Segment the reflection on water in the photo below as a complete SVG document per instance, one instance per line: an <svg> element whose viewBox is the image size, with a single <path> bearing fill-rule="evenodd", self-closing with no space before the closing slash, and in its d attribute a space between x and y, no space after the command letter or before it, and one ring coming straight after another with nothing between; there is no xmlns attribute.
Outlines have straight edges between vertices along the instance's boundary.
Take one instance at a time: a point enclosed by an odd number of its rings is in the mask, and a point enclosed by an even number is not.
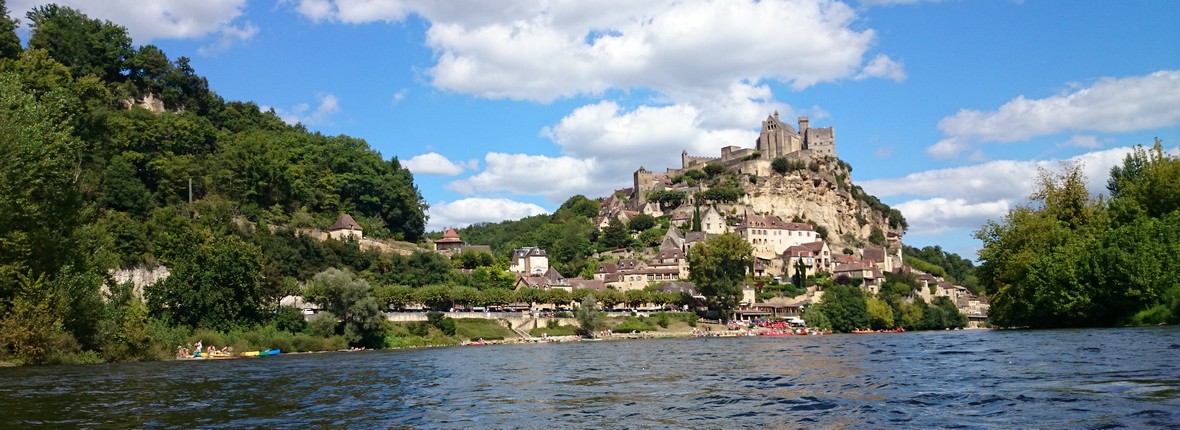
<svg viewBox="0 0 1180 430"><path fill-rule="evenodd" d="M314 427L561 428L939 427L986 428L1039 427L1172 427L1180 425L1180 328L1162 328L1007 332L976 331L804 337L678 339L616 342L439 348L434 349L295 355L248 360L149 363L0 369L0 427Z"/></svg>

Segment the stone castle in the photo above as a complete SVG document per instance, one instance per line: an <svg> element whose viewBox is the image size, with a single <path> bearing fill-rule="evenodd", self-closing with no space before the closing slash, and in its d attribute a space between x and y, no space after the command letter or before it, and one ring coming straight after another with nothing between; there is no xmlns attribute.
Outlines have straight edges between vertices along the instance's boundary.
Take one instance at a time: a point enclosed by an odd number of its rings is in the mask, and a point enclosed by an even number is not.
<svg viewBox="0 0 1180 430"><path fill-rule="evenodd" d="M833 127L811 128L807 116L798 117L798 132L789 124L782 122L777 111L762 121L762 128L753 148L745 148L738 146L728 146L721 149L720 157L690 156L686 150L681 153L682 165L680 169L668 169L666 173L655 173L640 167L634 174L632 206L637 207L645 204L647 193L665 188L670 177L691 170L703 169L707 164L714 163L730 168L752 159L771 160L781 157L794 160L805 160L813 158L835 157L835 140ZM740 173L765 174L769 172L745 172Z"/></svg>

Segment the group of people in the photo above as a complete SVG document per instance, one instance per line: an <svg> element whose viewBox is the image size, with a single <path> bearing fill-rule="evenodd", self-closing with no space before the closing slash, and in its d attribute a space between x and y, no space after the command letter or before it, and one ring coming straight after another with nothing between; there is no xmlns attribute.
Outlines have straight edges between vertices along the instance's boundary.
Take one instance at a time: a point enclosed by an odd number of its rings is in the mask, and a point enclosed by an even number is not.
<svg viewBox="0 0 1180 430"><path fill-rule="evenodd" d="M219 349L212 345L204 348L202 341L198 340L191 351L187 346L177 346L177 359L201 357L202 356L207 356L214 353L227 354L232 354L233 350L232 346L224 346L223 348Z"/></svg>

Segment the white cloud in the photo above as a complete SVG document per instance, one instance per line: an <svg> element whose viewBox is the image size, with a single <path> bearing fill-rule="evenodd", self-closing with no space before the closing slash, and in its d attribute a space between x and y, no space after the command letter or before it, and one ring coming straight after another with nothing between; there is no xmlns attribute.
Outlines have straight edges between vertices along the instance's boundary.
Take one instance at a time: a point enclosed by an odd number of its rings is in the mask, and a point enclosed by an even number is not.
<svg viewBox="0 0 1180 430"><path fill-rule="evenodd" d="M319 104L313 111L309 103L301 103L294 106L289 109L274 108L277 115L285 122L292 125L298 124L311 125L323 125L330 124L330 116L339 111L339 100L335 95L331 94L318 94ZM264 106L260 108L264 111L268 110L268 107Z"/></svg>
<svg viewBox="0 0 1180 430"><path fill-rule="evenodd" d="M579 194L593 195L602 188L602 184L594 184L590 178L597 177L599 165L594 159L584 160L571 157L552 157L522 154L510 154L491 152L486 155L484 171L471 177L448 184L447 188L466 194L481 192L503 191L523 195L541 195L555 202L563 201L572 195Z"/></svg>
<svg viewBox="0 0 1180 430"><path fill-rule="evenodd" d="M395 106L399 104L404 101L408 94L408 89L403 88L396 91L393 95L391 101L391 105Z"/></svg>
<svg viewBox="0 0 1180 430"><path fill-rule="evenodd" d="M904 202L895 206L905 217L909 225L909 232L914 235L935 235L958 229L976 229L990 219L1000 219L1009 211L1011 203L1007 200L1002 200L974 203L970 203L963 199L932 198L923 200L912 200Z"/></svg>
<svg viewBox="0 0 1180 430"><path fill-rule="evenodd" d="M863 7L885 6L904 5L908 5L922 3L935 3L943 1L941 0L859 0L858 3Z"/></svg>
<svg viewBox="0 0 1180 430"><path fill-rule="evenodd" d="M251 23L247 22L241 27L228 26L223 29L217 40L209 45L200 47L197 51L199 55L210 56L219 54L228 50L236 44L245 42L253 38L259 32L259 28Z"/></svg>
<svg viewBox="0 0 1180 430"><path fill-rule="evenodd" d="M901 178L868 180L860 184L867 192L880 198L897 197L917 197L892 206L902 212L910 225L910 233L917 235L937 234L956 229L977 227L988 219L1000 219L1010 207L1026 203L1028 197L1034 190L1038 167L1060 172L1061 160L1027 161L997 160L970 166L934 170L912 173ZM1083 154L1063 161L1081 163L1089 191L1094 195L1106 193L1106 182L1111 168L1120 163L1131 150L1128 146Z"/></svg>
<svg viewBox="0 0 1180 430"><path fill-rule="evenodd" d="M877 77L890 79L899 82L904 81L907 77L903 64L884 55L880 54L867 64L861 72L857 75L856 79L860 79L877 78Z"/></svg>
<svg viewBox="0 0 1180 430"><path fill-rule="evenodd" d="M1076 87L1071 91L1041 99L1030 99L1020 96L1008 102L992 113L965 109L940 121L938 126L946 138L927 149L926 153L939 158L953 158L971 146L981 142L1014 142L1068 131L1117 133L1143 130L1180 124L1180 70L1164 70L1141 76L1122 78L1104 78L1087 87Z"/></svg>
<svg viewBox="0 0 1180 430"><path fill-rule="evenodd" d="M54 3L76 9L94 18L112 21L127 28L129 34L136 43L144 44L157 39L197 39L213 36L216 40L208 49L208 53L215 53L220 46L222 51L231 44L252 38L259 30L253 23L239 21L246 6L246 0L204 0L200 1L182 0L97 1L91 0L13 0L7 4L13 16L22 16L34 7Z"/></svg>
<svg viewBox="0 0 1180 430"><path fill-rule="evenodd" d="M482 198L467 198L450 202L440 202L432 204L429 209L429 217L428 230L437 231L449 227L462 227L481 222L497 222L505 220L513 220L548 212L542 207L534 204L521 202L500 198L496 199Z"/></svg>
<svg viewBox="0 0 1180 430"><path fill-rule="evenodd" d="M843 3L826 0L734 1L701 0L689 1L670 0L639 2L619 0L589 3L573 0L521 2L441 2L426 0L301 0L295 9L309 19L358 23L400 20L412 12L431 22L425 43L436 52L437 62L427 73L437 88L492 98L505 98L546 102L563 97L601 94L607 90L648 88L665 95L692 90L722 94L734 83L776 80L800 90L821 82L868 77L905 78L901 63L879 54L866 63L866 56L876 39L875 32L860 25L855 11Z"/></svg>
<svg viewBox="0 0 1180 430"><path fill-rule="evenodd" d="M404 162L403 165L415 174L434 174L452 176L462 173L467 163L454 163L445 157L435 152L425 153L418 155Z"/></svg>
<svg viewBox="0 0 1180 430"><path fill-rule="evenodd" d="M1097 148L1101 146L1097 138L1098 137L1087 135L1074 135L1067 141L1062 144L1064 146L1069 146L1087 148Z"/></svg>

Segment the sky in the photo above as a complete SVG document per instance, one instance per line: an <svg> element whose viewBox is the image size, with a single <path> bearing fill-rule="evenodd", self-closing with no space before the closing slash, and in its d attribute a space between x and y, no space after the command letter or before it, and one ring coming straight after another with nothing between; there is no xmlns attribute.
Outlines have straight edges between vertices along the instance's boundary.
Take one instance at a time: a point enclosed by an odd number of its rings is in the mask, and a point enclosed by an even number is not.
<svg viewBox="0 0 1180 430"><path fill-rule="evenodd" d="M630 185L633 170L678 168L680 152L715 157L725 145L752 147L762 120L775 111L785 119L807 115L813 127L835 127L837 156L853 165L852 180L904 214L910 227L903 242L914 247L937 245L972 259L981 244L971 236L980 225L1028 202L1038 168L1060 169L1063 162L1081 162L1092 194L1103 194L1108 173L1136 145L1150 146L1157 136L1172 151L1180 142L1180 1L847 0L634 0L452 1L416 0L60 0L56 2L126 27L137 45L156 44L173 59L184 55L226 100L253 101L287 121L327 135L343 134L365 139L372 148L408 167L429 207L428 231L549 213L574 194L601 198ZM21 17L44 0L7 0L12 17ZM27 21L19 33L27 40Z"/></svg>

